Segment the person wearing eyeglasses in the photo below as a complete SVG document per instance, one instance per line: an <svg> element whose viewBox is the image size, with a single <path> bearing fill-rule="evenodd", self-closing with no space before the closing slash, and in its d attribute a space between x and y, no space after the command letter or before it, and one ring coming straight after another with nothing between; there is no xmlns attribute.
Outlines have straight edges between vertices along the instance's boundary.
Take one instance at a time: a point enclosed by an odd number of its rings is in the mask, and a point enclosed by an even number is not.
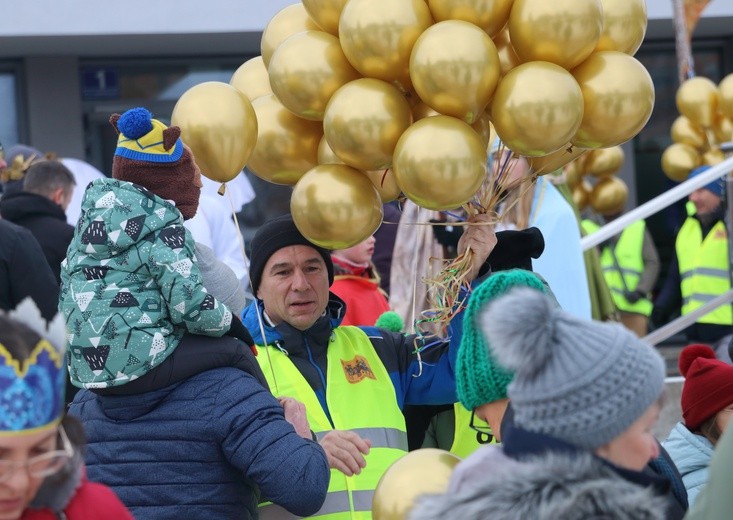
<svg viewBox="0 0 733 520"><path fill-rule="evenodd" d="M87 481L84 467L82 449L84 438L81 423L69 416L64 416L64 388L65 374L63 325L55 330L61 332L55 336L62 341L61 349L20 321L20 318L40 321L40 315L28 298L21 304L22 312L12 317L0 311L0 520L132 520L132 516L112 491L105 486Z"/></svg>
<svg viewBox="0 0 733 520"><path fill-rule="evenodd" d="M676 424L663 444L682 475L691 507L708 480L708 467L713 456L713 450L733 417L733 367L717 359L714 351L709 345L693 344L686 347L681 351L678 362L680 372L685 378L681 396L681 402L683 421Z"/></svg>

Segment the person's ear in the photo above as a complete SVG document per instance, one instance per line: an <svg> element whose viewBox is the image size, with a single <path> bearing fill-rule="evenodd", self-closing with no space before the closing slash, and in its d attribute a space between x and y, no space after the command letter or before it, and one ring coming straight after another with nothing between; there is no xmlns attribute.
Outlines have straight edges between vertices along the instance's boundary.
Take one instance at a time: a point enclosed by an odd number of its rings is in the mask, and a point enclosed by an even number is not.
<svg viewBox="0 0 733 520"><path fill-rule="evenodd" d="M60 187L56 189L51 193L50 200L56 204L63 207L65 200L65 192L64 188Z"/></svg>

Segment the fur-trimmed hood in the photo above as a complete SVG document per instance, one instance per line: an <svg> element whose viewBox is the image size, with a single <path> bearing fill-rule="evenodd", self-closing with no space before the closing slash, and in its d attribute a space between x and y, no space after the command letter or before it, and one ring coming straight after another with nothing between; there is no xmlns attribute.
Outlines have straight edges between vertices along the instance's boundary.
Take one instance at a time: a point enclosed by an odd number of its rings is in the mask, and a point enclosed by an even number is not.
<svg viewBox="0 0 733 520"><path fill-rule="evenodd" d="M549 453L533 457L520 462L506 456L498 446L484 447L483 472L480 477L462 481L458 486L451 482L452 492L441 495L426 495L418 499L409 517L412 520L444 520L449 517L467 520L489 519L494 520L575 520L598 519L637 520L660 520L666 517L667 504L665 498L655 493L654 488L646 488L626 480L599 459L587 453L566 454ZM473 476L478 477L474 470Z"/></svg>
<svg viewBox="0 0 733 520"><path fill-rule="evenodd" d="M46 478L29 507L33 509L43 509L47 508L55 512L59 512L64 510L86 479L86 474L82 454L78 446L74 446L74 454L63 469L56 474Z"/></svg>

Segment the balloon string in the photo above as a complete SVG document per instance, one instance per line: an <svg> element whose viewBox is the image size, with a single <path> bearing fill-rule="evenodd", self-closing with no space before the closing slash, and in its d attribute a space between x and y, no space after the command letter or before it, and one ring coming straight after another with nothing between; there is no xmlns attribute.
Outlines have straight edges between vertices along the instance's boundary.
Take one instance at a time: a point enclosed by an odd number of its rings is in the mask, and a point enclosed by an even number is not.
<svg viewBox="0 0 733 520"><path fill-rule="evenodd" d="M223 182L218 191L219 195L224 195L225 191L229 201L230 207L237 231L238 240L242 257L244 262L251 292L256 301L250 274L250 264L247 258L243 239L233 201L231 194L231 190L226 190L226 186ZM261 336L263 340L265 353L267 357L270 370L275 389L274 395L279 396L279 389L272 362L270 356L269 348L267 348L267 344L264 328L264 322L258 306L255 300L255 309Z"/></svg>

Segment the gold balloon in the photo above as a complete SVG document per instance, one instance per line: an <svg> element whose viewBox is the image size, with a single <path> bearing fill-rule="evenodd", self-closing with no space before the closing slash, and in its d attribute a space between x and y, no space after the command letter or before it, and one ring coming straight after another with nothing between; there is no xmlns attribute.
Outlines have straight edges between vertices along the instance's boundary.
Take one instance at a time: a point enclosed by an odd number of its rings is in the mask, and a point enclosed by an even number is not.
<svg viewBox="0 0 733 520"><path fill-rule="evenodd" d="M582 123L577 133L571 140L575 145L587 148L605 148L621 144L634 137L644 126L651 115L654 106L655 94L653 82L647 70L638 60L626 54L615 51L603 51L595 53L571 72L581 87L584 103L584 113Z"/></svg>
<svg viewBox="0 0 733 520"><path fill-rule="evenodd" d="M268 69L272 90L284 106L300 117L312 120L322 120L326 105L335 91L345 84L360 77L358 72L351 66L342 51L337 37L321 31L305 31L292 36L283 42L273 54Z"/></svg>
<svg viewBox="0 0 733 520"><path fill-rule="evenodd" d="M587 150L574 146L569 143L552 153L541 157L531 157L527 158L530 166L531 172L538 175L543 175L554 172L584 154Z"/></svg>
<svg viewBox="0 0 733 520"><path fill-rule="evenodd" d="M705 128L709 128L714 125L719 103L719 96L718 87L710 79L698 76L684 81L678 89L675 97L676 105L680 114L684 115L692 122Z"/></svg>
<svg viewBox="0 0 733 520"><path fill-rule="evenodd" d="M250 101L239 91L227 83L211 81L196 85L187 90L175 104L172 115L172 124L180 127L182 140L190 148L203 175L217 182L228 182L237 176L247 163L255 147L258 134L258 121Z"/></svg>
<svg viewBox="0 0 733 520"><path fill-rule="evenodd" d="M564 169L565 179L566 184L573 190L580 185L583 180L584 171L583 171L581 165L580 167L581 159L586 156L582 156L574 161L573 161L566 165Z"/></svg>
<svg viewBox="0 0 733 520"><path fill-rule="evenodd" d="M603 11L603 30L595 51L612 50L622 52L633 56L640 46L645 36L647 24L647 10L645 0L601 0Z"/></svg>
<svg viewBox="0 0 733 520"><path fill-rule="evenodd" d="M393 171L390 168L382 171L376 170L363 172L370 180L377 190L383 203L389 202L397 199L401 195L401 190L396 181Z"/></svg>
<svg viewBox="0 0 733 520"><path fill-rule="evenodd" d="M574 187L572 193L573 201L578 209L581 213L588 205L590 201L590 195L594 187L586 180L582 180Z"/></svg>
<svg viewBox="0 0 733 520"><path fill-rule="evenodd" d="M512 46L508 29L503 29L493 40L495 44L499 58L501 71L500 73L501 77L505 76L510 70L522 63L516 52Z"/></svg>
<svg viewBox="0 0 733 520"><path fill-rule="evenodd" d="M589 204L593 210L602 215L611 215L621 212L625 207L628 197L628 189L624 181L615 176L611 176L600 179L596 184L590 194Z"/></svg>
<svg viewBox="0 0 733 520"><path fill-rule="evenodd" d="M399 138L412 122L412 116L409 104L397 89L384 81L370 78L362 78L348 83L334 93L325 110L323 126L326 138L330 147L339 158L347 164L360 170L376 170L388 168L392 162L392 155Z"/></svg>
<svg viewBox="0 0 733 520"><path fill-rule="evenodd" d="M568 143L577 131L583 117L583 99L580 88L572 75L560 66L547 62L534 61L520 65L511 70L499 83L491 104L492 121L499 136L506 146L517 154L532 157L547 155L557 150Z"/></svg>
<svg viewBox="0 0 733 520"><path fill-rule="evenodd" d="M372 506L372 515L374 520L405 520L414 506L418 496L425 494L434 494L443 493L447 490L451 475L457 465L462 459L447 451L431 448L424 448L410 452L392 464L381 477L375 489Z"/></svg>
<svg viewBox="0 0 733 520"><path fill-rule="evenodd" d="M347 0L302 0L303 6L313 20L325 31L335 36L338 36L339 17Z"/></svg>
<svg viewBox="0 0 733 520"><path fill-rule="evenodd" d="M307 172L297 183L292 193L290 208L296 226L305 237L315 244L328 249L344 249L361 242L374 233L382 221L382 203L378 193L371 181L361 172L346 165L329 164L317 166Z"/></svg>
<svg viewBox="0 0 733 520"><path fill-rule="evenodd" d="M379 194L382 202L388 202L397 199L401 192L397 183L391 170L376 170L363 172L370 180L373 183ZM318 164L345 164L333 153L324 136L320 141L318 149Z"/></svg>
<svg viewBox="0 0 733 520"><path fill-rule="evenodd" d="M713 132L717 143L721 143L733 141L733 121L726 117L720 115L716 118L715 125L713 128Z"/></svg>
<svg viewBox="0 0 733 520"><path fill-rule="evenodd" d="M488 111L484 111L471 126L481 139L487 149L489 148L490 143L492 143L496 136L496 133L490 120L490 115Z"/></svg>
<svg viewBox="0 0 733 520"><path fill-rule="evenodd" d="M695 148L702 148L707 145L707 140L701 127L693 123L686 116L679 116L674 121L671 128L671 136L673 141L677 143L687 144Z"/></svg>
<svg viewBox="0 0 733 520"><path fill-rule="evenodd" d="M457 20L448 20L436 24L425 30L415 42L409 62L410 79L419 97L428 105L442 114L457 117L472 125L483 112L490 100L498 82L500 70L499 58L494 43L484 31L469 22Z"/></svg>
<svg viewBox="0 0 733 520"><path fill-rule="evenodd" d="M707 151L702 155L702 163L706 165L713 166L725 160L725 154L719 149L715 148Z"/></svg>
<svg viewBox="0 0 733 520"><path fill-rule="evenodd" d="M729 74L720 82L718 87L719 91L719 102L720 110L724 116L730 119L733 119L733 73Z"/></svg>
<svg viewBox="0 0 733 520"><path fill-rule="evenodd" d="M320 28L310 17L304 6L300 2L284 8L274 15L265 28L261 40L261 54L264 64L268 67L270 59L279 45L289 37L300 32L311 30L319 30Z"/></svg>
<svg viewBox="0 0 733 520"><path fill-rule="evenodd" d="M675 143L667 148L662 154L661 163L664 173L673 181L680 182L686 180L691 170L701 165L701 159L697 151L687 144Z"/></svg>
<svg viewBox="0 0 733 520"><path fill-rule="evenodd" d="M603 22L603 10L600 0L515 0L509 19L508 27L513 48L522 61L549 61L569 70L583 62L593 51L600 39Z"/></svg>
<svg viewBox="0 0 733 520"><path fill-rule="evenodd" d="M274 95L259 97L253 103L259 125L257 144L248 165L251 171L264 180L278 184L294 185L308 170L317 165L318 144L323 134L321 123L299 118L283 106Z"/></svg>
<svg viewBox="0 0 733 520"><path fill-rule="evenodd" d="M423 102L419 102L414 106L412 108L413 121L415 122L422 119L426 117L430 117L442 114L429 106Z"/></svg>
<svg viewBox="0 0 733 520"><path fill-rule="evenodd" d="M612 175L618 171L623 165L625 156L623 149L619 146L610 147L610 148L591 150L585 162L585 169L587 174L600 178Z"/></svg>
<svg viewBox="0 0 733 520"><path fill-rule="evenodd" d="M339 37L344 53L353 66L364 76L384 80L389 82L396 81L405 90L410 90L409 66L410 54L415 42L422 32L434 22L424 0L349 0L343 9L339 23Z"/></svg>
<svg viewBox="0 0 733 520"><path fill-rule="evenodd" d="M259 97L273 93L270 84L268 72L260 55L243 63L234 73L229 83L235 88L241 92L251 101Z"/></svg>
<svg viewBox="0 0 733 520"><path fill-rule="evenodd" d="M393 170L398 185L406 196L420 206L435 210L453 209L470 200L478 190L487 174L487 160L486 149L480 137L468 124L455 118L441 115L422 119L408 128L399 140L394 155Z"/></svg>
<svg viewBox="0 0 733 520"><path fill-rule="evenodd" d="M479 27L493 37L503 29L508 19L514 0L427 0L431 13L436 22L448 20L461 20L469 22Z"/></svg>

